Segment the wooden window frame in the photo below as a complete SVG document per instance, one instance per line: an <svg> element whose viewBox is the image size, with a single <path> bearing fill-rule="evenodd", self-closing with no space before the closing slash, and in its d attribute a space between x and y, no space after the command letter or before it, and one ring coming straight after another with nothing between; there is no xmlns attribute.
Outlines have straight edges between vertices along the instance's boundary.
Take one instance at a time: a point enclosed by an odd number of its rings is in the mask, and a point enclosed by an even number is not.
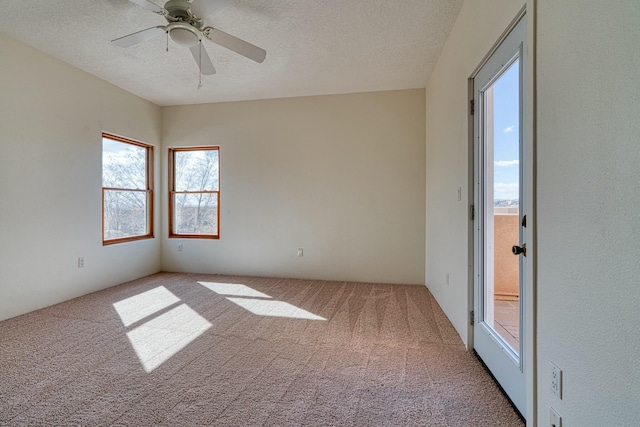
<svg viewBox="0 0 640 427"><path fill-rule="evenodd" d="M168 149L168 216L169 238L202 239L209 239L218 240L220 237L220 207L221 203L220 192L220 146L197 146L195 147L174 147ZM218 152L218 190L194 191L175 191L175 152L200 151L206 150L213 150ZM177 194L217 194L217 209L216 234L192 234L176 233L174 230L174 196Z"/></svg>
<svg viewBox="0 0 640 427"><path fill-rule="evenodd" d="M109 187L102 187L102 238L103 246L154 238L154 146L127 138L104 132L102 132L102 138L129 144L146 149L146 189L119 188ZM145 193L147 197L147 233L140 235L109 239L105 239L105 193L108 191L119 191L128 192Z"/></svg>

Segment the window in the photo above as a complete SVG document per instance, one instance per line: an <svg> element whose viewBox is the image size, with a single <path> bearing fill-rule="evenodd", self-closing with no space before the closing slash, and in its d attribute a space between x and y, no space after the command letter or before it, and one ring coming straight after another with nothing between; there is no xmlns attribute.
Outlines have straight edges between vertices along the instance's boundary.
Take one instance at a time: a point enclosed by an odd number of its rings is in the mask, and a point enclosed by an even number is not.
<svg viewBox="0 0 640 427"><path fill-rule="evenodd" d="M102 137L103 145L102 168L103 230L103 245L149 238L153 238L153 147L145 144L121 137L103 133Z"/></svg>
<svg viewBox="0 0 640 427"><path fill-rule="evenodd" d="M220 199L219 180L219 147L193 147L189 148L175 148L169 149L169 237L219 239L219 203Z"/></svg>

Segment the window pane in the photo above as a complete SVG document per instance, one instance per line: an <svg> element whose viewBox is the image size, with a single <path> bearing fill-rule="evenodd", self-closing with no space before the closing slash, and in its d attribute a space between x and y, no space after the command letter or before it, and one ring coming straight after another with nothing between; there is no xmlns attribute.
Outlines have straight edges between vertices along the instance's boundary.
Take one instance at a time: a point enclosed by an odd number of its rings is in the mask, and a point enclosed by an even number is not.
<svg viewBox="0 0 640 427"><path fill-rule="evenodd" d="M519 301L520 279L520 257L513 257L512 246L520 244L520 124L520 64L518 59L500 75L484 90L482 110L484 121L483 145L485 160L483 181L486 186L484 190L484 244L483 253L485 265L483 289L484 304L482 321L511 348L515 354L519 355L520 308Z"/></svg>
<svg viewBox="0 0 640 427"><path fill-rule="evenodd" d="M191 151L175 151L175 160L174 164L175 180L175 191L219 191L219 173L218 150L199 150Z"/></svg>
<svg viewBox="0 0 640 427"><path fill-rule="evenodd" d="M115 239L144 235L148 234L147 225L148 210L147 196L146 192L104 190L104 240Z"/></svg>
<svg viewBox="0 0 640 427"><path fill-rule="evenodd" d="M200 193L192 194L174 194L174 232L177 234L200 234L217 235L218 231L217 219L218 207L218 193Z"/></svg>
<svg viewBox="0 0 640 427"><path fill-rule="evenodd" d="M147 170L146 159L147 148L114 140L107 138L103 138L103 187L133 189L146 189L146 174Z"/></svg>

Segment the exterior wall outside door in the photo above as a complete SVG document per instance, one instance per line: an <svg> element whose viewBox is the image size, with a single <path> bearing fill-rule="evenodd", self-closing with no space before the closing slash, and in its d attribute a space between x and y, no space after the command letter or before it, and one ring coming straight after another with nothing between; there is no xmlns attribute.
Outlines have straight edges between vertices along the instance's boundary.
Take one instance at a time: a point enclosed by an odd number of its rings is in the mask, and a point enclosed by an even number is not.
<svg viewBox="0 0 640 427"><path fill-rule="evenodd" d="M519 238L518 234L519 228L519 213L516 207L515 213L500 213L496 211L494 218L494 243L495 247L494 270L494 294L496 299L501 300L517 300L519 291L518 286L519 261L518 257L512 254L512 246L518 244Z"/></svg>

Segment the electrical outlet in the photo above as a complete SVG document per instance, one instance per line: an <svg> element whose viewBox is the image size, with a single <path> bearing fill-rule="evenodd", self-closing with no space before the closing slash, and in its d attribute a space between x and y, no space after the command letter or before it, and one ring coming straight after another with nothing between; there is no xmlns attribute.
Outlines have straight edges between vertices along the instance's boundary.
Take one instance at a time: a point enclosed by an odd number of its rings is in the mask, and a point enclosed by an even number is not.
<svg viewBox="0 0 640 427"><path fill-rule="evenodd" d="M552 408L550 408L550 427L562 427L562 420L560 415Z"/></svg>
<svg viewBox="0 0 640 427"><path fill-rule="evenodd" d="M450 274L448 273L446 273L446 284L449 285L450 283Z"/></svg>
<svg viewBox="0 0 640 427"><path fill-rule="evenodd" d="M463 188L459 187L457 189L457 200L460 201L462 200L462 189Z"/></svg>
<svg viewBox="0 0 640 427"><path fill-rule="evenodd" d="M78 260L78 268L84 268L85 264L85 262L84 257L79 257Z"/></svg>
<svg viewBox="0 0 640 427"><path fill-rule="evenodd" d="M298 248L297 251L297 256L299 257L303 257L304 253L303 248Z"/></svg>
<svg viewBox="0 0 640 427"><path fill-rule="evenodd" d="M180 252L184 251L183 250L183 244L178 244L178 246L177 250Z"/></svg>
<svg viewBox="0 0 640 427"><path fill-rule="evenodd" d="M551 390L558 398L562 399L562 372L555 364L551 363L550 378L551 386Z"/></svg>

